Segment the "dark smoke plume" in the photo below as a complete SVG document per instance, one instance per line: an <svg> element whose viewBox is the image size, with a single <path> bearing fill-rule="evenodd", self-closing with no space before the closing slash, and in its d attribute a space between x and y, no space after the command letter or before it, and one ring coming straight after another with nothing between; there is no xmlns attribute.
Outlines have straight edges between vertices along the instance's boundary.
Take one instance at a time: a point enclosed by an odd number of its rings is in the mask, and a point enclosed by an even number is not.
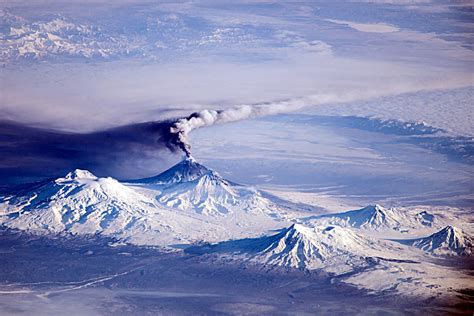
<svg viewBox="0 0 474 316"><path fill-rule="evenodd" d="M44 178L61 176L76 168L86 169L103 176L125 177L130 176L128 173L141 161L160 160L161 156L167 155L171 152L181 152L179 142L175 134L171 133L172 121L142 123L129 125L91 133L73 133L48 129L32 127L20 123L9 121L0 122L0 185L33 181Z"/></svg>

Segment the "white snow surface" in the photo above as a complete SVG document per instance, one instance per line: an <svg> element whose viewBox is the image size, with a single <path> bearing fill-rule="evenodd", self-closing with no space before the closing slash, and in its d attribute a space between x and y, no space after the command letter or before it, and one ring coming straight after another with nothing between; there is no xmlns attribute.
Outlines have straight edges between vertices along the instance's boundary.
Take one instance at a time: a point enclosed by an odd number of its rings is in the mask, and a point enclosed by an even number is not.
<svg viewBox="0 0 474 316"><path fill-rule="evenodd" d="M122 37L113 37L102 33L100 29L91 25L76 24L63 17L56 17L47 21L30 22L20 17L1 10L0 15L7 27L6 32L0 34L0 46L2 50L0 54L0 63L5 64L23 59L38 60L44 60L56 56L60 56L78 58L85 58L89 59L95 57L106 59L117 56L126 55L135 49L134 45L129 43Z"/></svg>
<svg viewBox="0 0 474 316"><path fill-rule="evenodd" d="M374 264L373 260L388 258L392 260L409 260L412 250L404 245L394 242L363 236L351 229L335 226L327 226L311 227L298 224L294 224L277 234L253 239L224 242L210 246L209 252L227 253L242 255L251 261L268 265L311 270L321 269L329 273L342 274L368 267Z"/></svg>
<svg viewBox="0 0 474 316"><path fill-rule="evenodd" d="M424 252L417 249L418 244L414 243L412 248L410 243L393 241L364 235L361 230L336 226L322 226L312 227L299 224L294 224L277 234L251 239L235 240L193 247L186 250L192 253L216 254L225 259L244 261L259 265L322 271L330 274L345 283L351 284L374 293L380 292L394 293L426 299L437 298L445 299L454 297L457 291L467 289L471 287L473 279L468 269L436 264L428 252Z"/></svg>

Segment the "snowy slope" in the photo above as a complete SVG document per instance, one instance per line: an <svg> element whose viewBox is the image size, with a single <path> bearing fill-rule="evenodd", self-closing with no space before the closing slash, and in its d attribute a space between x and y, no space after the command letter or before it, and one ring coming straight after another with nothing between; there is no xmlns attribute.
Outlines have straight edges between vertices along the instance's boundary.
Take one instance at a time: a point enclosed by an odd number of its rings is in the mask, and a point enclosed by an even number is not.
<svg viewBox="0 0 474 316"><path fill-rule="evenodd" d="M181 162L155 177L132 181L133 183L145 188L153 190L156 194L156 199L162 206L172 208L183 210L191 210L200 214L211 215L223 215L238 212L263 213L268 213L277 216L275 211L279 207L267 199L263 198L260 193L252 188L239 185L230 182L224 179L216 172L198 163L191 157L187 157Z"/></svg>
<svg viewBox="0 0 474 316"><path fill-rule="evenodd" d="M228 241L212 245L199 246L190 248L186 251L193 253L217 253L228 255L244 256L247 260L259 264L311 270L321 269L330 273L341 274L370 267L380 260L409 260L411 252L409 248L396 243L367 237L356 233L352 229L334 226L320 227L309 227L299 224L294 224L275 235L265 236L260 238Z"/></svg>
<svg viewBox="0 0 474 316"><path fill-rule="evenodd" d="M134 183L141 183L161 185L171 185L176 183L185 182L190 182L196 180L205 175L207 175L218 180L222 179L218 174L199 163L192 157L186 157L182 161L156 176L148 178L131 181L129 182Z"/></svg>
<svg viewBox="0 0 474 316"><path fill-rule="evenodd" d="M150 206L154 206L154 202L146 197L110 178L98 178L86 170L76 170L63 177L50 182L24 195L5 199L1 205L3 213L4 224L13 227L30 230L40 230L57 233L64 232L87 234L100 233L119 237L145 231L147 230L146 217Z"/></svg>
<svg viewBox="0 0 474 316"><path fill-rule="evenodd" d="M473 254L473 249L474 245L472 237L469 236L459 229L450 225L437 232L427 237L414 240L410 244L425 251L437 255L467 255L469 256Z"/></svg>
<svg viewBox="0 0 474 316"><path fill-rule="evenodd" d="M6 197L0 200L0 223L6 226L43 234L101 234L141 245L171 246L175 244L186 244L200 240L215 241L236 237L249 237L285 225L276 219L271 213L246 211L227 214L225 218L212 216L197 212L183 212L171 207L166 207L155 199L156 190L145 189L132 185L127 186L111 178L99 178L84 170L76 170L63 177L24 192L20 192L15 196ZM168 187L170 195L172 189Z"/></svg>
<svg viewBox="0 0 474 316"><path fill-rule="evenodd" d="M157 245L161 246L174 242L185 242L194 234L200 235L198 229L192 229L196 226L196 220L189 218L160 209L158 204L153 200L143 195L111 178L99 178L84 170L76 170L63 177L47 183L28 192L3 199L0 205L0 220L3 225L40 234L100 234L136 244ZM182 227L191 227L186 235Z"/></svg>
<svg viewBox="0 0 474 316"><path fill-rule="evenodd" d="M352 227L372 231L376 231L393 230L401 232L405 232L422 228L432 227L438 225L438 220L435 215L431 214L426 211L417 212L415 215L410 212L406 212L392 208L385 208L377 204L367 206L361 209L340 213L323 215L316 218L316 221L323 222L328 224L337 225L345 227Z"/></svg>

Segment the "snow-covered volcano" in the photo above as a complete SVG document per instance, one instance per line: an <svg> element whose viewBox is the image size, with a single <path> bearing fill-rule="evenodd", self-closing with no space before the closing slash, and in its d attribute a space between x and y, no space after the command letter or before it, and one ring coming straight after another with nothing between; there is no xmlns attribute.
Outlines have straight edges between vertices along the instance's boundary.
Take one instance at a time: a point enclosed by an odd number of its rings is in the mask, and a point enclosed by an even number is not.
<svg viewBox="0 0 474 316"><path fill-rule="evenodd" d="M192 210L200 214L213 215L223 215L238 212L266 212L274 213L273 210L278 207L267 199L261 196L257 190L230 182L222 177L216 172L200 164L193 157L187 157L182 161L157 176L133 181L132 183L155 191L157 201L165 207L176 208L182 210Z"/></svg>
<svg viewBox="0 0 474 316"><path fill-rule="evenodd" d="M165 246L174 243L185 243L196 238L202 238L208 231L212 231L212 225L201 225L199 220L161 208L154 198L150 198L112 178L100 178L85 170L76 170L62 177L13 196L7 197L0 200L0 223L5 226L29 231L36 234L72 234L83 235L98 234L119 239L133 244Z"/></svg>
<svg viewBox="0 0 474 316"><path fill-rule="evenodd" d="M188 182L196 180L204 176L211 178L215 178L216 181L220 181L223 180L217 173L199 163L192 157L188 156L180 162L167 170L158 175L153 177L130 181L132 183L141 183L161 185L169 185L173 184L178 183Z"/></svg>
<svg viewBox="0 0 474 316"><path fill-rule="evenodd" d="M316 220L329 224L342 226L345 227L352 227L372 231L393 230L401 232L405 232L414 229L431 227L437 223L437 219L434 215L424 211L414 214L398 210L394 208L385 208L377 204L367 206L361 209L344 212L342 213L328 214L317 217Z"/></svg>
<svg viewBox="0 0 474 316"><path fill-rule="evenodd" d="M294 224L274 235L251 239L233 240L210 245L191 247L187 251L191 253L216 253L224 255L231 255L242 256L251 262L268 265L311 270L321 269L330 273L340 274L369 267L379 260L406 260L410 252L407 247L393 242L371 238L358 234L351 229L336 226L318 227L309 227L299 224Z"/></svg>
<svg viewBox="0 0 474 316"><path fill-rule="evenodd" d="M427 237L413 240L410 244L425 251L437 255L465 255L469 256L473 254L474 243L472 237L468 236L461 230L450 225Z"/></svg>
<svg viewBox="0 0 474 316"><path fill-rule="evenodd" d="M3 222L9 226L29 230L42 230L56 233L66 232L90 234L101 233L107 235L120 236L124 234L129 235L135 231L141 231L146 230L147 209L154 205L154 201L123 185L113 178L99 178L87 171L78 169L69 173L65 177L56 179L23 194L15 196L4 198L0 205Z"/></svg>
<svg viewBox="0 0 474 316"><path fill-rule="evenodd" d="M244 237L253 236L270 228L282 227L283 224L278 221L269 208L270 203L249 189L248 195L244 195L245 188L236 189L227 182L210 171L193 180L164 184L157 189L155 184L131 185L122 183L112 178L100 178L85 170L76 170L62 177L28 189L13 196L0 198L0 224L5 226L42 234L99 234L116 238L136 244L168 246L175 244L184 244L200 240L214 241L227 239L233 236ZM169 201L175 200L182 202L181 207L187 203L192 212L180 212L172 202L164 202L165 193L170 197ZM210 216L205 212L194 212L199 209L222 211L227 216ZM194 205L193 198L202 193L201 203ZM187 175L191 175L190 169L183 168Z"/></svg>

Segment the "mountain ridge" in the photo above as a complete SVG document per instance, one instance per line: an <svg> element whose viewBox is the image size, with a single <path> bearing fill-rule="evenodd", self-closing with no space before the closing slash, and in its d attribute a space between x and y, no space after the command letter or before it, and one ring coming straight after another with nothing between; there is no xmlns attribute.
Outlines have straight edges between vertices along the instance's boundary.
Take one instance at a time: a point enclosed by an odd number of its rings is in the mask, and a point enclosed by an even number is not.
<svg viewBox="0 0 474 316"><path fill-rule="evenodd" d="M270 202L260 197L257 191L243 186L233 186L222 178L213 178L214 172L207 171L197 178L165 185L161 187L156 185L122 183L112 178L100 178L86 170L76 169L63 176L32 187L15 195L0 197L0 224L8 227L31 231L40 234L55 234L60 233L88 235L100 234L143 245L157 245L167 247L174 244L189 243L198 240L220 240L235 236L251 236L271 227L281 227L277 212Z"/></svg>
<svg viewBox="0 0 474 316"><path fill-rule="evenodd" d="M333 225L337 225L345 227L351 227L364 230L381 231L390 231L407 232L412 229L432 227L433 225L438 224L438 218L434 215L424 211L413 214L404 213L397 209L393 208L385 208L378 204L370 205L363 208L339 213L333 213L312 217L311 218L317 221L321 221Z"/></svg>

